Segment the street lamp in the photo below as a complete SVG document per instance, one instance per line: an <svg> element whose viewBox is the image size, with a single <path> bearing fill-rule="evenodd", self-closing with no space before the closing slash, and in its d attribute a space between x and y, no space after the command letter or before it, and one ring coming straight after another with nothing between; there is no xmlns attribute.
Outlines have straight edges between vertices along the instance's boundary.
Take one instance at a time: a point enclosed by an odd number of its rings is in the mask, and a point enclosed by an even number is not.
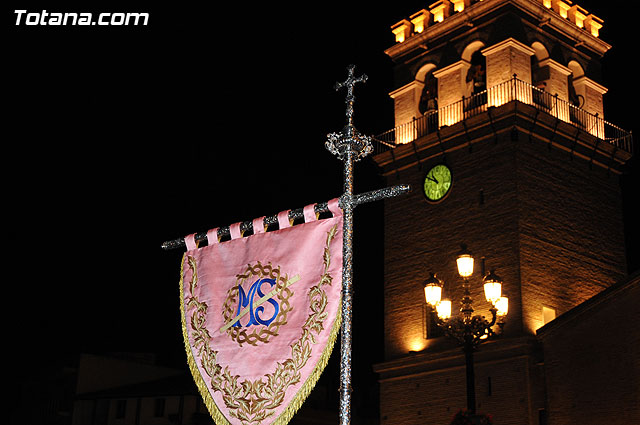
<svg viewBox="0 0 640 425"><path fill-rule="evenodd" d="M459 276L463 279L463 296L461 301L460 316L451 317L451 301L442 299L443 282L432 273L424 283L425 301L437 314L437 325L443 329L446 335L456 340L462 347L465 354L467 390L467 409L471 414L475 414L475 381L473 355L474 351L479 344L494 334L492 327L497 323L501 330L503 329L505 317L508 311L508 298L502 296L502 280L492 269L483 279L485 298L493 305L489 310L492 315L491 320L487 320L482 316L473 314L472 299L470 295L470 286L469 279L473 274L474 258L463 244L462 249L458 255L456 261Z"/></svg>

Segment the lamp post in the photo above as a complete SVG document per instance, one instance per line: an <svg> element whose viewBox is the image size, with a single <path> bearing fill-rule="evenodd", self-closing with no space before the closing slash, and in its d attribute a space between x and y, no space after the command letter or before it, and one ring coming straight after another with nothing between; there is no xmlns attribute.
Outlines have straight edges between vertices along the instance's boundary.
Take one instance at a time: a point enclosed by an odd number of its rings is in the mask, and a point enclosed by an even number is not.
<svg viewBox="0 0 640 425"><path fill-rule="evenodd" d="M489 321L480 315L473 315L472 299L470 295L470 287L469 278L473 275L474 259L464 244L457 258L458 273L463 280L463 296L461 301L460 316L451 317L451 301L441 299L443 283L433 272L424 283L425 301L437 312L437 325L443 329L446 335L456 340L462 347L465 355L466 369L467 409L471 414L475 414L475 382L473 354L477 346L482 342L495 334L492 328L497 323L502 331L504 324L504 319L508 311L508 298L502 296L501 292L502 280L493 270L483 278L485 297L493 306L489 309L492 316Z"/></svg>

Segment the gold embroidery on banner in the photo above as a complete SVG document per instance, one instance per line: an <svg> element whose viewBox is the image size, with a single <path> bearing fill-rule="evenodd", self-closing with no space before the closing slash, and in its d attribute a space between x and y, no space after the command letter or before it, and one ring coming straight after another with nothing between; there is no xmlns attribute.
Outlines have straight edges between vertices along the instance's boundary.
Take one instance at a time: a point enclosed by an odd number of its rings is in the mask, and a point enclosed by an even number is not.
<svg viewBox="0 0 640 425"><path fill-rule="evenodd" d="M231 327L226 330L227 334L242 347L245 342L255 346L259 342L268 343L271 336L277 336L280 326L287 323L287 315L292 309L288 300L294 293L287 287L288 275L281 276L280 267L273 267L270 263L264 266L258 261L256 265L248 265L244 272L236 276L236 284L227 293L227 297L223 305L223 314L224 324L232 321L236 313L237 298L240 286L248 279L257 276L261 278L269 278L274 279L277 283L276 289L280 304L280 310L275 320L267 326L261 326L257 328L253 328L253 332L247 335L247 329L243 327Z"/></svg>
<svg viewBox="0 0 640 425"><path fill-rule="evenodd" d="M194 290L197 285L198 280L197 273L196 263L194 257L189 256L191 257L188 257L189 266L192 271L192 275L191 279L189 283L190 293L193 294Z"/></svg>
<svg viewBox="0 0 640 425"><path fill-rule="evenodd" d="M327 293L321 288L325 285L331 285L333 277L329 274L330 258L329 246L337 231L337 225L328 232L323 255L324 272L317 285L310 288L308 295L310 302L310 313L302 328L302 335L291 347L291 357L283 362L277 363L276 370L255 381L245 380L240 382L240 376L232 374L227 365L223 369L216 361L217 351L212 350L209 344L211 337L205 326L206 318L207 304L199 301L192 293L186 305L195 307L190 323L192 331L193 345L201 359L201 366L210 379L210 386L213 391L221 393L225 404L229 411L229 415L238 419L245 425L256 425L265 419L274 415L274 409L281 405L289 387L300 382L301 377L300 370L305 366L311 355L312 345L316 343L316 337L324 328L324 322L328 315L326 311L327 303ZM188 257L187 262L193 273L190 288L195 288L197 284L196 264L193 257ZM326 363L329 353L325 353L322 361ZM329 345L333 343L335 336L333 331ZM292 402L301 403L297 396ZM306 387L307 382L304 389L307 394L310 389ZM213 415L219 419L223 417ZM289 418L292 413L288 412Z"/></svg>

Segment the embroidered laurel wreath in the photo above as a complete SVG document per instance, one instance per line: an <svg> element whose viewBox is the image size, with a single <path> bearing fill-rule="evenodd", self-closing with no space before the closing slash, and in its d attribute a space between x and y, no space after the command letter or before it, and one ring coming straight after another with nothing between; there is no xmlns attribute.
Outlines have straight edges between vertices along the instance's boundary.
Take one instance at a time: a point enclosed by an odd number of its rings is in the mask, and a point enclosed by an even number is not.
<svg viewBox="0 0 640 425"><path fill-rule="evenodd" d="M332 284L332 277L329 273L330 259L329 247L338 227L334 226L327 234L323 257L323 273L318 284L310 288L307 295L310 301L309 315L303 326L300 338L291 345L291 357L276 365L275 370L254 381L246 379L242 381L239 375L233 375L228 366L222 367L216 360L217 352L211 348L209 342L211 338L206 326L207 304L198 300L193 294L198 282L196 260L191 256L187 256L187 262L192 275L189 286L191 296L185 299L186 305L194 308L190 321L191 335L193 339L193 347L201 361L200 365L210 379L209 385L212 390L221 394L230 416L239 419L243 425L255 425L274 415L274 410L283 403L287 389L301 381L301 370L309 360L316 337L324 328L324 323L327 318L327 295L322 286ZM312 388L328 359L340 323L339 308L338 315L329 346L315 370L312 379L308 379L288 408L274 423L287 422ZM216 423L229 423L208 397L208 391L201 389L206 403ZM183 330L187 352L191 350L186 331L186 318L184 312L184 307L181 302L182 312ZM190 364L195 377L198 372L194 364ZM290 294L280 294L282 300L288 298ZM267 271L254 269L257 274ZM194 358L189 355L190 363Z"/></svg>

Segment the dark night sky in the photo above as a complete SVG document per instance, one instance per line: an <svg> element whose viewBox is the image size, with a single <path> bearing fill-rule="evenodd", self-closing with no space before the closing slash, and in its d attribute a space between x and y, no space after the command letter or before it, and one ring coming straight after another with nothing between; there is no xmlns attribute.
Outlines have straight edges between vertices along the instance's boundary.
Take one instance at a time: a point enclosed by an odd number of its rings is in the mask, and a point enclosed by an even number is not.
<svg viewBox="0 0 640 425"><path fill-rule="evenodd" d="M45 7L48 11L150 12L149 27L16 27L14 9L40 10L44 7L18 1L4 9L5 58L5 132L2 159L6 244L5 302L12 307L4 313L9 346L20 360L42 367L67 353L142 350L167 353L170 360L182 362L183 350L179 328L178 283L181 252L160 250L163 241L336 197L342 193L342 164L323 147L327 132L339 131L344 124L344 91L334 92L333 84L346 78L346 66L356 64L356 74L366 73L370 80L356 89L355 125L362 133L375 135L393 127L393 109L388 94L392 89L392 63L382 52L394 42L389 26L429 4L417 1L395 2L373 6L371 2L265 3L224 8L174 4L163 6L126 2L93 9L53 1ZM605 111L608 121L632 131L637 125L632 108L629 76L631 51L632 15L614 7L624 2L577 2L606 20L600 37L614 46L604 59ZM356 298L381 291L381 206L369 205L356 209ZM384 186L369 160L356 167L356 192ZM638 253L638 206L626 208L629 247ZM356 312L374 320L361 325L381 334L381 303L372 312L356 305ZM637 194L638 166L624 179L625 203Z"/></svg>

